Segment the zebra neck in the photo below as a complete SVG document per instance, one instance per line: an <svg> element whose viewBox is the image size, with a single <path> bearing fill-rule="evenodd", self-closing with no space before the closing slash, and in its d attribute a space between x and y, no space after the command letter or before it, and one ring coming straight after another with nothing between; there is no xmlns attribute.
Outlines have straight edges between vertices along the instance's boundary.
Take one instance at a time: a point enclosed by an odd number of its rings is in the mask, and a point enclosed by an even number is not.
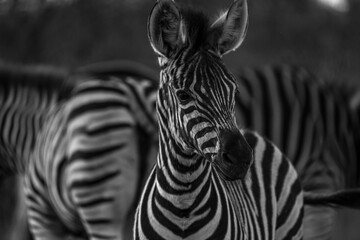
<svg viewBox="0 0 360 240"><path fill-rule="evenodd" d="M175 142L170 136L170 132L162 119L162 115L160 110L159 119L159 150L156 168L152 171L144 189L142 197L137 212L135 223L136 227L143 230L141 233L149 239L188 239L241 239L241 226L222 181L210 163L204 157L194 154L190 154L185 151L179 146Z"/></svg>
<svg viewBox="0 0 360 240"><path fill-rule="evenodd" d="M150 223L161 236L165 239L230 239L229 233L228 229L232 229L238 236L240 227L240 223L237 219L237 215L232 207L226 191L219 177L214 170L209 162L205 162L200 175L195 180L188 184L180 181L174 175L174 170L165 165L161 167L157 165L154 184L150 184L151 187L149 195L149 200L146 204L149 211L148 216L151 221ZM176 236L170 231L166 230L169 225L170 222L176 229ZM172 162L161 159L161 152L158 156L158 160L164 162ZM158 215L161 211L162 215ZM218 236L215 238L211 237Z"/></svg>
<svg viewBox="0 0 360 240"><path fill-rule="evenodd" d="M191 184L197 181L200 176L206 171L209 171L209 165L207 160L202 156L192 151L187 151L182 148L175 140L170 137L170 134L165 131L160 130L159 150L158 163L161 168L167 171L175 178L180 182L184 184Z"/></svg>
<svg viewBox="0 0 360 240"><path fill-rule="evenodd" d="M210 165L205 158L196 154L191 154L182 152L180 147L170 138L164 138L160 136L158 160L157 179L158 180L159 192L162 197L163 198L175 203L179 208L187 208L194 204L194 201L198 198L202 198L209 189L210 185L212 169ZM166 193L161 190L166 189Z"/></svg>

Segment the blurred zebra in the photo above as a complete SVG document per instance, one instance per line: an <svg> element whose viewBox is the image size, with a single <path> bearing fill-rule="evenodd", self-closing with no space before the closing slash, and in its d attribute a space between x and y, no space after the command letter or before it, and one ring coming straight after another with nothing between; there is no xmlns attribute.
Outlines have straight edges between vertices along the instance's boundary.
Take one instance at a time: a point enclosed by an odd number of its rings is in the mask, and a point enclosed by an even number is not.
<svg viewBox="0 0 360 240"><path fill-rule="evenodd" d="M29 93L39 86L35 85L24 92L22 87L29 81L33 79L39 79L39 81L45 81L48 79L55 81L66 78L68 70L56 67L28 67L9 64L0 60L0 172L2 189L1 200L0 198L2 208L0 213L2 220L5 224L0 224L1 238L9 240L20 240L31 239L28 229L26 214L25 198L23 188L23 175L26 168L25 163L29 157L32 151L36 137L36 133L41 127L43 118L36 119L36 121L29 121L27 125L25 124L32 112L27 107L36 108L41 105L41 100L51 96L42 96L43 99L34 98ZM18 88L19 91L15 94L11 89ZM19 111L15 111L15 106L20 106ZM57 101L55 95L50 101ZM19 112L23 112L21 117Z"/></svg>
<svg viewBox="0 0 360 240"><path fill-rule="evenodd" d="M245 0L234 2L226 13L213 24L209 24L209 20L198 12L180 10L172 0L159 0L150 13L148 31L151 44L158 55L161 69L160 89L158 90L157 109L159 124L159 152L156 165L152 171L145 186L135 217L134 232L134 239L302 239L303 196L295 170L277 148L269 142L253 132L240 132L236 126L234 107L237 88L236 81L223 64L220 57L240 45L245 35L247 26L247 6Z"/></svg>
<svg viewBox="0 0 360 240"><path fill-rule="evenodd" d="M98 69L91 74L69 74L42 67L36 68L1 64L0 69L0 130L1 171L23 174L25 178L25 191L30 229L35 239L65 239L74 237L88 239L125 239L132 233L123 233L132 226L128 219L142 182L138 177L144 175L141 161L149 162L146 158L153 140L151 136L156 132L155 105L148 104L154 102L157 83L152 78L141 71L118 71L102 77Z"/></svg>
<svg viewBox="0 0 360 240"><path fill-rule="evenodd" d="M360 187L360 164L358 160L360 156L360 134L360 123L358 117L350 107L351 99L344 87L325 83L303 68L285 65L269 66L259 68L247 68L241 69L238 78L239 93L236 97L236 109L238 124L257 131L273 141L291 160L297 171L303 187L305 191L332 192L340 189ZM335 220L334 210L330 208L306 207L305 212L305 224L304 233L305 239L327 239L331 238L332 225Z"/></svg>

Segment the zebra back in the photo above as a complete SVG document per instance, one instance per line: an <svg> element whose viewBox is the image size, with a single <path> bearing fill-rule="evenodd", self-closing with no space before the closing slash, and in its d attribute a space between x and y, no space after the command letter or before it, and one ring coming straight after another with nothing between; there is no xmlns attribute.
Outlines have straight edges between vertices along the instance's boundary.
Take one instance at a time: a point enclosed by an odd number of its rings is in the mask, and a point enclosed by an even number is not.
<svg viewBox="0 0 360 240"><path fill-rule="evenodd" d="M138 171L138 179L139 177L136 196L132 209L135 210L145 183L146 177L157 160L155 156L158 148L157 137L157 127L158 125L156 119L156 101L155 97L150 97L151 95L155 96L158 86L158 74L151 68L138 62L127 60L115 60L117 61L98 62L80 67L72 71L77 80L82 79L97 79L103 81L107 81L115 79L124 79L130 76L134 80L133 84L137 84L141 85L144 81L152 83L147 87L145 91L136 93L136 89L134 87L133 89L140 107L139 111L140 115L136 118L140 125L137 125L138 144L138 151L140 154L140 163Z"/></svg>
<svg viewBox="0 0 360 240"><path fill-rule="evenodd" d="M73 71L69 79L75 86L69 98L58 105L46 120L44 128L38 136L35 150L29 163L26 179L26 195L29 206L30 226L35 236L41 239L50 239L54 236L61 238L73 236L103 239L114 238L128 238L131 234L131 221L139 193L143 183L142 179L146 174L150 164L156 160L149 153L157 142L154 134L157 130L157 122L154 114L156 106L155 101L155 91L157 84L141 70L135 72L135 67L129 70L121 69L111 70L104 65L100 68L91 67L86 70Z"/></svg>
<svg viewBox="0 0 360 240"><path fill-rule="evenodd" d="M83 79L85 80L94 78L103 81L107 81L115 79L125 79L131 76L133 82L129 85L141 85L145 83L150 84L144 88L144 92L140 93L135 89L133 87L133 93L140 108L138 112L144 116L137 116L137 120L141 125L142 129L152 136L157 136L156 131L150 129L157 129L156 114L156 100L154 96L158 87L158 74L151 68L140 63L126 60L117 60L119 61L99 62L84 66L74 70L73 71L76 81Z"/></svg>
<svg viewBox="0 0 360 240"><path fill-rule="evenodd" d="M304 204L312 206L328 206L333 208L336 207L347 207L356 209L360 209L360 188L355 188L357 189L348 189L330 193L323 193L305 192L304 195Z"/></svg>
<svg viewBox="0 0 360 240"><path fill-rule="evenodd" d="M238 124L259 131L274 142L291 160L299 173L305 190L316 190L337 189L345 187L354 187L359 186L360 165L357 159L360 155L358 146L360 142L358 133L359 124L348 104L348 96L338 88L320 80L308 71L302 68L286 65L268 66L261 68L251 68L240 70L239 78L240 93L237 97L237 108Z"/></svg>

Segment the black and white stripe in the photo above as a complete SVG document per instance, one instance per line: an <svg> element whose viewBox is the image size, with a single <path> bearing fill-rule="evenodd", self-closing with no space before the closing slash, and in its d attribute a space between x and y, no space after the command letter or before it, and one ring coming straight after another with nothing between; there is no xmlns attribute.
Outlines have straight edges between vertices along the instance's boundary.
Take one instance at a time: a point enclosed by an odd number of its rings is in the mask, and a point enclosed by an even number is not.
<svg viewBox="0 0 360 240"><path fill-rule="evenodd" d="M200 13L179 9L172 0L160 0L155 5L150 15L148 28L151 45L159 56L162 69L157 101L157 109L159 124L159 150L157 162L147 181L135 216L134 239L302 239L303 200L302 191L294 168L275 146L255 133L247 131L238 131L235 118L235 95L237 91L236 81L223 64L220 56L239 46L245 34L247 25L247 10L246 1L235 1L228 11L212 24Z"/></svg>
<svg viewBox="0 0 360 240"><path fill-rule="evenodd" d="M96 73L71 75L67 72L58 73L52 69L48 70L41 68L35 71L32 67L12 66L4 66L1 70L0 115L1 151L7 153L1 160L1 170L17 172L25 175L25 191L30 227L35 239L63 239L67 237L79 237L94 239L121 239L131 235L131 225L128 218L142 184L139 176L144 175L143 164L149 162L146 158L151 144L155 141L151 137L156 130L155 105L148 103L154 103L156 97L154 89L158 86L150 77L140 71L132 74L125 71L109 72L106 77Z"/></svg>
<svg viewBox="0 0 360 240"><path fill-rule="evenodd" d="M360 187L360 165L358 160L360 152L358 147L360 143L359 134L360 125L357 116L350 106L350 96L344 86L339 86L325 82L319 79L304 68L287 65L279 65L254 68L244 68L240 70L238 82L240 92L237 96L237 104L236 108L238 124L257 131L273 141L290 159L298 172L304 191L332 192L342 189ZM304 237L308 239L330 239L332 225L335 220L334 210L330 208L305 208Z"/></svg>
<svg viewBox="0 0 360 240"><path fill-rule="evenodd" d="M349 104L349 98L340 86L325 83L303 68L285 65L269 66L259 68L247 68L240 71L238 84L241 92L237 96L237 117L240 125L257 131L272 140L293 162L302 180L305 190L332 190L345 187L358 187L360 183L359 175L360 165L357 160L360 153L357 147L359 143L359 123ZM328 168L327 182L317 183L314 179L315 175L320 173L312 172L317 168ZM333 159L325 159L325 154L333 155ZM315 168L313 164L322 164Z"/></svg>
<svg viewBox="0 0 360 240"><path fill-rule="evenodd" d="M193 172L202 171L201 175L193 181L198 184L193 187L192 183L188 183L188 189L182 189L186 183L181 182L170 175L164 175L171 171L165 167L156 166L147 181L137 212L135 224L135 239L302 239L302 229L303 211L302 207L303 197L296 172L288 161L275 146L265 139L252 132L244 132L244 136L254 151L255 157L254 162L245 179L234 181L224 181L219 177L218 173L210 163L205 162ZM186 203L186 196L194 195L190 202ZM184 201L175 202L179 198Z"/></svg>

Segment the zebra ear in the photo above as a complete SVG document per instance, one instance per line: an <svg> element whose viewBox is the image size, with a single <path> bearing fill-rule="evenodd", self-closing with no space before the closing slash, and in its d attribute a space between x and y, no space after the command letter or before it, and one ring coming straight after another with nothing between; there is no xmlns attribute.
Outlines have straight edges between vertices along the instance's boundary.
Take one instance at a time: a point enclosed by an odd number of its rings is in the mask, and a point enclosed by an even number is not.
<svg viewBox="0 0 360 240"><path fill-rule="evenodd" d="M175 3L171 0L158 0L157 2L151 11L148 21L148 35L151 45L156 53L163 57L169 58L175 54L179 48L185 41L184 25L182 19L181 14L178 8Z"/></svg>
<svg viewBox="0 0 360 240"><path fill-rule="evenodd" d="M247 31L248 21L248 9L246 0L235 0L228 10L228 11L221 15L212 25L210 29L209 38L209 42L212 47L218 52L220 56L227 54L230 50L236 50L241 44L245 37Z"/></svg>

